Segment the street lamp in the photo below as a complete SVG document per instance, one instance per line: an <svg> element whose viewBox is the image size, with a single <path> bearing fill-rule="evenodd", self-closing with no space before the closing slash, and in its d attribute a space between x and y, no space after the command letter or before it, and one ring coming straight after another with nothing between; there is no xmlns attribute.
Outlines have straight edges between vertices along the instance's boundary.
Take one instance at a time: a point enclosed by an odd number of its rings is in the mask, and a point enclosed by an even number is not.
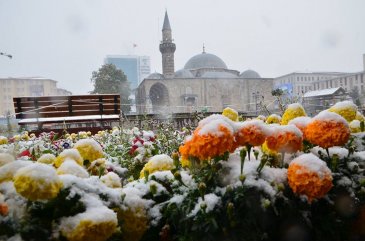
<svg viewBox="0 0 365 241"><path fill-rule="evenodd" d="M258 99L260 96L260 92L258 91L254 92L253 91L252 95L255 101L255 110L257 116L258 114L258 108L259 102L258 104Z"/></svg>

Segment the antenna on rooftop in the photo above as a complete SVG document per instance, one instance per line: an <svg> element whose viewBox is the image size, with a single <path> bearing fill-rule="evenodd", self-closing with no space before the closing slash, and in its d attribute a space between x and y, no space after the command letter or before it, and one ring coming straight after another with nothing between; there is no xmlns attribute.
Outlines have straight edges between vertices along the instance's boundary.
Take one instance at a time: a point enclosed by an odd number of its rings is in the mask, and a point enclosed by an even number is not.
<svg viewBox="0 0 365 241"><path fill-rule="evenodd" d="M203 53L207 53L205 51L205 46L203 42Z"/></svg>

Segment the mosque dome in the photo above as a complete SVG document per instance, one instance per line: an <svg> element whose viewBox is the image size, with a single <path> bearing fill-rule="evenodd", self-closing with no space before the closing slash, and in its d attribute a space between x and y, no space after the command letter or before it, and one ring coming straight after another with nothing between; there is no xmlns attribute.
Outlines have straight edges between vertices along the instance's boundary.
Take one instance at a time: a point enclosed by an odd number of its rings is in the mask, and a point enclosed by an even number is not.
<svg viewBox="0 0 365 241"><path fill-rule="evenodd" d="M205 78L236 78L239 77L233 74L234 73L226 72L219 72L213 71L209 71L207 72L206 72L200 77Z"/></svg>
<svg viewBox="0 0 365 241"><path fill-rule="evenodd" d="M227 69L227 66L222 59L217 56L213 54L209 54L209 53L204 52L200 54L194 56L188 60L184 67L184 69L191 69L210 68L222 68Z"/></svg>
<svg viewBox="0 0 365 241"><path fill-rule="evenodd" d="M146 79L164 79L164 76L161 74L156 72L154 73L153 73L146 77Z"/></svg>
<svg viewBox="0 0 365 241"><path fill-rule="evenodd" d="M247 70L243 72L240 75L241 78L251 79L260 78L262 77L255 71L253 70Z"/></svg>
<svg viewBox="0 0 365 241"><path fill-rule="evenodd" d="M181 69L175 72L175 78L194 78L194 75L191 73L192 72L186 69Z"/></svg>

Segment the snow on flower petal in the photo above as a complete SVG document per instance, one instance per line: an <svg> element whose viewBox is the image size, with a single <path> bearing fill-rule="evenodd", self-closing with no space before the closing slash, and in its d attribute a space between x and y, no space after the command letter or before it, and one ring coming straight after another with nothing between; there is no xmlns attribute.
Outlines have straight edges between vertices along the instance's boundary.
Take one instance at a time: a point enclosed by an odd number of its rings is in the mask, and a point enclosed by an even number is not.
<svg viewBox="0 0 365 241"><path fill-rule="evenodd" d="M293 103L295 104L290 104L285 111L282 117L281 123L282 125L286 125L290 122L289 121L297 117L303 116L307 116L307 115L302 105L298 103Z"/></svg>
<svg viewBox="0 0 365 241"><path fill-rule="evenodd" d="M0 167L5 165L6 164L7 164L14 161L15 160L14 156L11 155L7 153L0 153Z"/></svg>
<svg viewBox="0 0 365 241"><path fill-rule="evenodd" d="M281 120L282 120L281 116L280 116L276 114L272 114L268 116L266 120L266 123L269 124L280 124Z"/></svg>
<svg viewBox="0 0 365 241"><path fill-rule="evenodd" d="M327 166L325 162L320 159L316 156L310 153L311 154L304 154L294 159L290 164L288 170L288 182L293 192L299 195L305 195L310 203L314 198L320 198L324 196L333 186L332 181L332 174L330 170Z"/></svg>
<svg viewBox="0 0 365 241"><path fill-rule="evenodd" d="M89 177L89 173L81 166L77 164L74 160L70 159L66 159L57 169L57 174L59 175L63 175L68 174L83 178L85 178Z"/></svg>
<svg viewBox="0 0 365 241"><path fill-rule="evenodd" d="M343 102L338 102L330 108L329 109L328 111L336 113L342 116L346 121L350 122L356 118L357 112L357 106L351 101L341 101Z"/></svg>
<svg viewBox="0 0 365 241"><path fill-rule="evenodd" d="M238 121L238 112L235 110L229 107L227 107L223 110L222 115L228 118L233 121Z"/></svg>
<svg viewBox="0 0 365 241"><path fill-rule="evenodd" d="M40 200L50 199L55 198L58 194L62 185L62 183L59 178L54 168L48 165L40 163L34 163L20 169L15 173L14 178L14 186L19 194L28 199L33 201Z"/></svg>
<svg viewBox="0 0 365 241"><path fill-rule="evenodd" d="M56 157L52 154L46 153L48 154L43 154L42 156L38 158L37 162L47 164L53 164L56 159Z"/></svg>
<svg viewBox="0 0 365 241"><path fill-rule="evenodd" d="M29 161L17 160L12 162L11 162L4 165L0 167L0 183L6 181L10 181L12 180L15 173L21 168L29 165L33 163Z"/></svg>
<svg viewBox="0 0 365 241"><path fill-rule="evenodd" d="M160 154L162 155L156 155L151 158L150 159L145 165L141 171L140 174L140 178L143 178L144 176L145 171L148 171L149 174L151 174L157 171L162 171L171 170L175 168L172 158L165 154Z"/></svg>
<svg viewBox="0 0 365 241"><path fill-rule="evenodd" d="M107 207L103 206L89 208L84 212L71 217L66 217L61 219L60 226L60 233L70 241L82 241L86 240L101 241L105 241L116 231L118 223L117 217L115 213Z"/></svg>
<svg viewBox="0 0 365 241"><path fill-rule="evenodd" d="M103 157L103 152L102 148L99 143L94 140L95 139L87 138L89 139L84 139L80 140L75 143L74 148L76 148L77 149L84 160L88 160L91 162L95 160Z"/></svg>
<svg viewBox="0 0 365 241"><path fill-rule="evenodd" d="M57 157L54 164L57 168L58 167L67 159L71 159L75 161L76 161L76 163L82 166L84 161L82 157L77 149L67 149L63 151L57 156Z"/></svg>
<svg viewBox="0 0 365 241"><path fill-rule="evenodd" d="M312 120L307 126L305 130L305 135L308 141L323 148L328 148L334 146L341 146L345 144L348 140L350 136L350 130L348 125L345 119L341 116L335 113L327 111L323 111L316 115Z"/></svg>
<svg viewBox="0 0 365 241"><path fill-rule="evenodd" d="M116 173L112 172L108 172L108 173L100 178L101 181L107 186L111 188L120 188L122 187L120 178Z"/></svg>

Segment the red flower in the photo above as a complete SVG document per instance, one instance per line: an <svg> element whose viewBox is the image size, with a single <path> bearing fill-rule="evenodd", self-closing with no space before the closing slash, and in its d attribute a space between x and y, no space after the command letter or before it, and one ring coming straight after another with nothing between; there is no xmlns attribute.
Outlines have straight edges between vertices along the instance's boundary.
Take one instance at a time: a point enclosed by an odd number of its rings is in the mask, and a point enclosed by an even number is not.
<svg viewBox="0 0 365 241"><path fill-rule="evenodd" d="M17 157L18 158L26 156L27 157L33 160L36 160L36 158L31 154L29 150L24 150L24 151L20 153Z"/></svg>
<svg viewBox="0 0 365 241"><path fill-rule="evenodd" d="M132 146L129 152L130 155L134 155L136 150L138 147L137 145L132 145Z"/></svg>

